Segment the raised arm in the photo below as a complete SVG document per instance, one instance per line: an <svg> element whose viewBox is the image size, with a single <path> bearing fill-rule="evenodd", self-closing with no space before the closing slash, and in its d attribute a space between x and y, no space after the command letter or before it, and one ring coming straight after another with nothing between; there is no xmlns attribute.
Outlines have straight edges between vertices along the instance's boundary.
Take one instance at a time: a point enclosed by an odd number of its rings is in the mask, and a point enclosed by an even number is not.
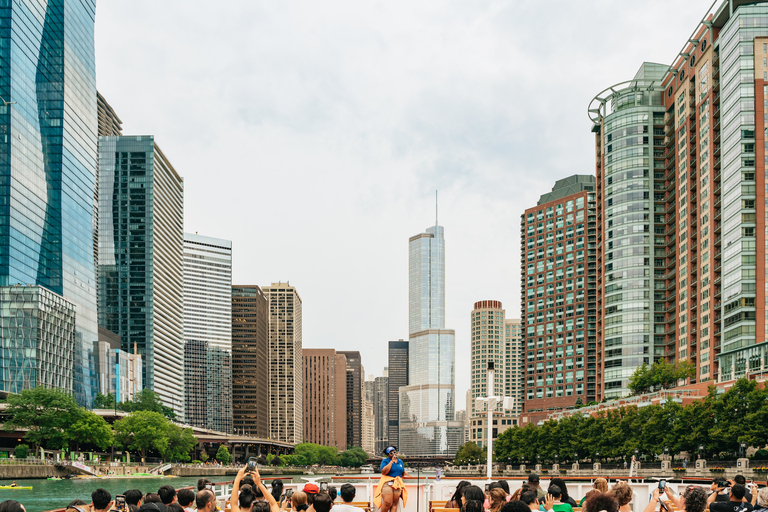
<svg viewBox="0 0 768 512"><path fill-rule="evenodd" d="M679 496L674 494L671 489L670 487L666 487L665 490L666 495L674 505L674 507L678 510L682 510L682 502Z"/></svg>
<svg viewBox="0 0 768 512"><path fill-rule="evenodd" d="M261 479L259 474L258 469L254 468L252 472L255 483L259 488L269 504L271 512L280 512L280 507L275 499L270 492L268 492ZM231 512L235 512L234 510Z"/></svg>
<svg viewBox="0 0 768 512"><path fill-rule="evenodd" d="M247 470L247 465L240 469L237 474L232 488L232 493L230 497L230 502L231 512L240 512L239 503L239 496L240 484Z"/></svg>
<svg viewBox="0 0 768 512"><path fill-rule="evenodd" d="M658 488L657 488L653 490L653 495L649 502L647 506L645 507L644 512L651 512L655 511L657 503L660 501Z"/></svg>

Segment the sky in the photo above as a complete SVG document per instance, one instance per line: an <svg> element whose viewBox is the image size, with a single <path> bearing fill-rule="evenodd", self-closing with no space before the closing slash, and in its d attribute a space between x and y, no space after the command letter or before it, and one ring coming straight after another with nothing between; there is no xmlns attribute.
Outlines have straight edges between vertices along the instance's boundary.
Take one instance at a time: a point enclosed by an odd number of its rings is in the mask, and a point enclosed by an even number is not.
<svg viewBox="0 0 768 512"><path fill-rule="evenodd" d="M477 300L501 300L508 318L520 318L520 216L560 179L573 174L594 174L594 137L586 110L592 98L610 85L631 79L644 60L670 65L709 7L711 0L550 0L292 1L100 0L96 18L97 87L121 117L125 135L152 135L184 180L185 230L233 241L233 283L266 285L280 281L295 285L303 302L303 347L360 351L366 374L380 376L387 363L387 340L408 339L408 238L435 224L435 191L439 190L439 222L446 230L446 328L456 330L456 409L463 409L470 384L470 314Z"/></svg>

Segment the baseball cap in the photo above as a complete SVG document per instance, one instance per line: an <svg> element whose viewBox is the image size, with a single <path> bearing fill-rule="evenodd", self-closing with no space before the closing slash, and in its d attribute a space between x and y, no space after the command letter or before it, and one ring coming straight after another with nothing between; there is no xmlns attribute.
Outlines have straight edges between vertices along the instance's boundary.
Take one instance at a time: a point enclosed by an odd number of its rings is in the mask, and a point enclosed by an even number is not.
<svg viewBox="0 0 768 512"><path fill-rule="evenodd" d="M537 474L531 473L528 478L528 481L531 482L539 482L539 477Z"/></svg>
<svg viewBox="0 0 768 512"><path fill-rule="evenodd" d="M308 483L302 488L303 492L312 494L316 494L319 492L319 488L316 484L312 483Z"/></svg>

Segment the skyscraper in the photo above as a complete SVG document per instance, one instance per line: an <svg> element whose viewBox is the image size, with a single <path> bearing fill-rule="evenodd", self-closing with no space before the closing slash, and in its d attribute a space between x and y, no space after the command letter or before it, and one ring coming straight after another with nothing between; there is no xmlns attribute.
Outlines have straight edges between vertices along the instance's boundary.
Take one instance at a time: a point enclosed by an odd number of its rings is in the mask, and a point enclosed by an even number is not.
<svg viewBox="0 0 768 512"><path fill-rule="evenodd" d="M290 443L300 443L303 435L303 408L302 401L303 389L302 326L302 302L296 288L287 283L274 283L262 289L269 302L269 321L270 435L272 439Z"/></svg>
<svg viewBox="0 0 768 512"><path fill-rule="evenodd" d="M339 354L344 355L346 359L347 382L346 395L347 445L349 448L358 447L362 447L362 416L363 410L364 372L361 362L361 357L359 351L340 351Z"/></svg>
<svg viewBox="0 0 768 512"><path fill-rule="evenodd" d="M346 357L332 349L303 349L303 441L337 448L342 451L347 449L347 368Z"/></svg>
<svg viewBox="0 0 768 512"><path fill-rule="evenodd" d="M513 416L519 417L523 410L525 383L525 369L523 325L520 319L505 319L504 326L504 334L506 353L506 362L504 386L504 396L514 398L514 406L510 411Z"/></svg>
<svg viewBox="0 0 768 512"><path fill-rule="evenodd" d="M542 195L535 207L527 209L521 217L521 310L525 323L525 416L533 421L546 417L547 413L572 407L580 400L584 404L598 399L599 385L596 374L596 337L595 326L597 318L596 293L596 251L595 178L589 175L575 175L557 181L551 192ZM628 238L642 242L646 236L641 233ZM645 285L641 278L639 286Z"/></svg>
<svg viewBox="0 0 768 512"><path fill-rule="evenodd" d="M455 421L454 373L455 331L445 329L445 248L442 226L436 225L409 239L409 385L400 389L400 451L405 455L453 455L460 445L463 424Z"/></svg>
<svg viewBox="0 0 768 512"><path fill-rule="evenodd" d="M390 341L388 345L388 371L387 394L387 433L384 442L389 445L394 445L399 447L400 404L400 388L408 386L409 380L409 341L399 340L397 341Z"/></svg>
<svg viewBox="0 0 768 512"><path fill-rule="evenodd" d="M257 437L266 438L270 437L270 406L269 345L269 304L260 287L253 285L237 285L232 287L232 363L233 427L238 431L248 433Z"/></svg>
<svg viewBox="0 0 768 512"><path fill-rule="evenodd" d="M144 363L143 383L145 387L158 393L164 405L173 408L177 415L183 418L184 376L183 355L183 181L155 142L153 136L109 136L99 138L99 325L119 335L125 352L132 353L135 345Z"/></svg>
<svg viewBox="0 0 768 512"><path fill-rule="evenodd" d="M375 378L373 399L374 409L374 453L379 454L385 449L388 441L388 406L389 402L388 385L388 367L385 367L383 376Z"/></svg>
<svg viewBox="0 0 768 512"><path fill-rule="evenodd" d="M185 232L184 237L184 329L185 351L185 380L188 376L192 382L201 375L205 386L185 386L186 420L188 424L225 432L232 431L232 336L232 282L232 242Z"/></svg>
<svg viewBox="0 0 768 512"><path fill-rule="evenodd" d="M42 286L75 305L76 337L71 358L74 375L73 390L79 403L90 408L97 389L94 346L98 338L97 329L96 282L93 254L93 204L97 159L97 120L94 37L95 0L54 0L39 2L25 1L3 2L0 30L0 61L0 146L0 287L19 284Z"/></svg>

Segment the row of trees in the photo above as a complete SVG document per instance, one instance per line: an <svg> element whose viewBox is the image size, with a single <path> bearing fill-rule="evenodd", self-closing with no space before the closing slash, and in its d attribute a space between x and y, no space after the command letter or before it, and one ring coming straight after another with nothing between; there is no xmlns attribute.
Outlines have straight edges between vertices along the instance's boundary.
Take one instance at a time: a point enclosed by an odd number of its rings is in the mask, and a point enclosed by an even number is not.
<svg viewBox="0 0 768 512"><path fill-rule="evenodd" d="M156 412L161 414L170 420L175 421L176 415L172 408L163 405L156 393L148 389L144 389L136 395L134 401L126 402L117 402L114 394L110 393L106 395L98 393L94 403L94 408L109 409L114 409L125 412L148 411Z"/></svg>
<svg viewBox="0 0 768 512"><path fill-rule="evenodd" d="M351 448L339 453L338 449L313 443L302 443L295 446L293 454L279 457L279 464L271 461L273 465L307 466L316 465L322 465L352 467L359 467L365 464L368 457L367 453L360 447Z"/></svg>
<svg viewBox="0 0 768 512"><path fill-rule="evenodd" d="M572 415L559 420L550 420L538 426L513 427L500 434L494 446L494 456L496 461L517 462L554 461L557 454L559 461L599 458L628 458L635 454L649 456L663 454L666 450L671 454L686 451L694 456L699 453L706 458L731 457L740 453L742 443L746 446L762 447L768 443L768 389L759 387L755 381L740 379L727 392L719 393L713 385L705 398L684 406L674 401L668 401L662 405L633 406L623 407L592 415ZM469 448L462 453L463 460L472 455ZM482 457L475 452L475 458Z"/></svg>
<svg viewBox="0 0 768 512"><path fill-rule="evenodd" d="M690 360L686 360L670 363L663 358L650 365L644 363L638 367L630 378L628 386L635 394L640 394L662 389L670 388L676 385L678 381L687 379L695 376L695 366Z"/></svg>
<svg viewBox="0 0 768 512"><path fill-rule="evenodd" d="M6 420L3 427L6 431L27 429L24 439L35 446L50 449L79 450L81 445L94 446L102 450L113 447L139 452L144 458L149 451L156 451L164 460L190 461L190 453L198 443L190 428L184 429L173 423L161 412L157 410L158 396L151 391L145 389L133 405L134 411L111 426L101 417L80 407L71 395L62 390L38 387L9 395L7 399Z"/></svg>

